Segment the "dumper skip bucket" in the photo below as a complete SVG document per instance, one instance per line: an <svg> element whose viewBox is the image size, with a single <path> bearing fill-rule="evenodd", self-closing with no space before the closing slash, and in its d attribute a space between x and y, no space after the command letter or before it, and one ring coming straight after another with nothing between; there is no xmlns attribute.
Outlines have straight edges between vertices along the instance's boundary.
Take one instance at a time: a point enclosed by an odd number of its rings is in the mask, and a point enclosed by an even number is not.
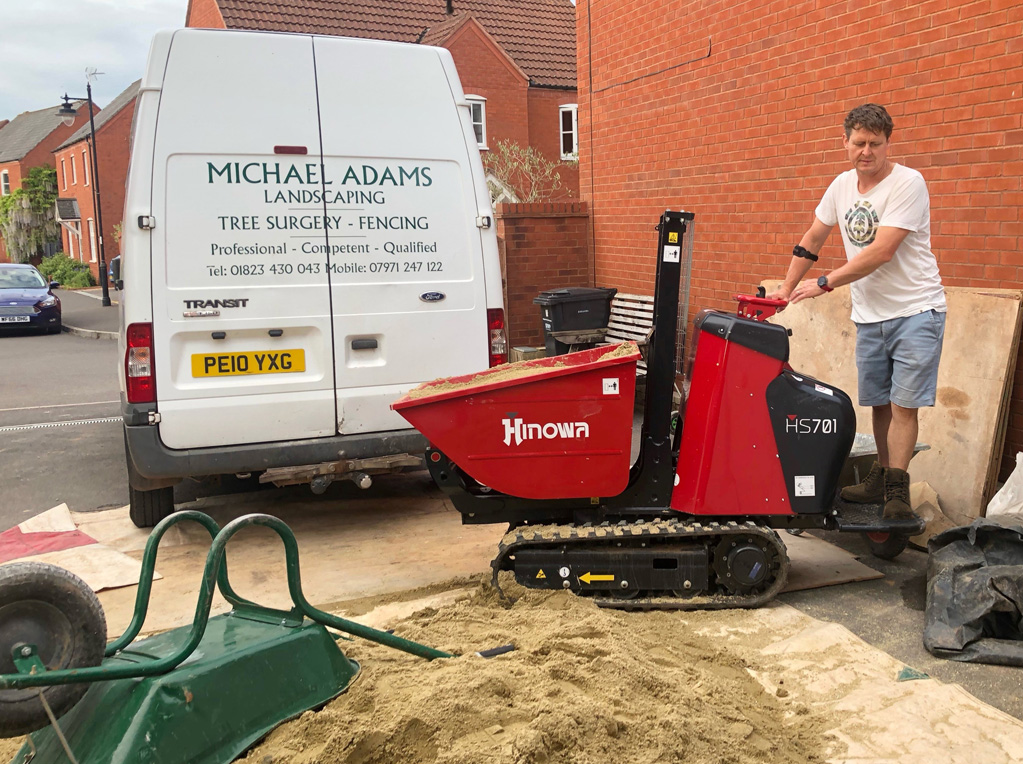
<svg viewBox="0 0 1023 764"><path fill-rule="evenodd" d="M641 355L633 342L558 356L502 365L480 373L431 381L416 388L391 405L437 448L482 486L510 495L532 499L562 499L619 495L628 484L637 362Z"/></svg>

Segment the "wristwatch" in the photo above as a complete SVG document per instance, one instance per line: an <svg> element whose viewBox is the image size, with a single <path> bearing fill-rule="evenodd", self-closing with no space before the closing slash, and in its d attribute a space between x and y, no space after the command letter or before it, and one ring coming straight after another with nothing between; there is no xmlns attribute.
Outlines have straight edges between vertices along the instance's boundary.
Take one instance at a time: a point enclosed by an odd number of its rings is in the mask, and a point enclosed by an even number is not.
<svg viewBox="0 0 1023 764"><path fill-rule="evenodd" d="M833 292L833 287L829 286L828 281L828 275L821 275L817 281L817 286L825 292Z"/></svg>

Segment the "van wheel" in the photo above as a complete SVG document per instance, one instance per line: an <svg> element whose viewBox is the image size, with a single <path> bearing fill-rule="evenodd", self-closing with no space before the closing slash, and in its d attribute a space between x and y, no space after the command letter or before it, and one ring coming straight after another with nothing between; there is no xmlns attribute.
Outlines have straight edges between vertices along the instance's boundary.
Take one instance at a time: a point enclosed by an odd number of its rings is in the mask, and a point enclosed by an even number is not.
<svg viewBox="0 0 1023 764"><path fill-rule="evenodd" d="M0 626L0 674L18 673L11 651L21 644L34 644L38 659L51 670L83 668L100 665L106 648L106 624L103 609L97 597L84 581L63 568L39 562L14 562L0 566L0 612L3 616ZM13 737L30 733L50 723L40 696L40 691L57 718L70 709L88 690L89 684L73 683L40 688L10 689L0 690L0 737Z"/></svg>
<svg viewBox="0 0 1023 764"><path fill-rule="evenodd" d="M165 487L152 490L139 490L132 487L129 482L129 517L137 528L149 528L154 526L174 512L174 499L172 486Z"/></svg>

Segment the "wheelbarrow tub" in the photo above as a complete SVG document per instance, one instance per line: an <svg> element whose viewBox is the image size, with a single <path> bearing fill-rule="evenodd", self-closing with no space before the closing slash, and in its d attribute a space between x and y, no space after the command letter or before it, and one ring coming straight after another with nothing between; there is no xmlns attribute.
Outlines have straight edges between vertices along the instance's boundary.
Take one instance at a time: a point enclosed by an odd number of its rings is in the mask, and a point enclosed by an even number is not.
<svg viewBox="0 0 1023 764"><path fill-rule="evenodd" d="M319 707L344 691L359 673L359 664L347 658L323 625L284 613L272 622L264 614L235 611L209 619L202 641L192 656L171 672L145 677L96 682L59 723L80 764L136 764L147 760L167 764L223 764L234 760L283 721ZM141 666L176 653L188 636L187 626L136 642L103 663L110 666L133 662ZM12 764L65 764L68 760L51 725L30 735L37 752L33 758L28 744L15 757Z"/></svg>
<svg viewBox="0 0 1023 764"><path fill-rule="evenodd" d="M391 405L394 409L420 431L433 446L484 487L521 498L554 499L612 496L622 492L628 484L638 348L631 342L562 355L507 364L475 374L446 378L422 384Z"/></svg>

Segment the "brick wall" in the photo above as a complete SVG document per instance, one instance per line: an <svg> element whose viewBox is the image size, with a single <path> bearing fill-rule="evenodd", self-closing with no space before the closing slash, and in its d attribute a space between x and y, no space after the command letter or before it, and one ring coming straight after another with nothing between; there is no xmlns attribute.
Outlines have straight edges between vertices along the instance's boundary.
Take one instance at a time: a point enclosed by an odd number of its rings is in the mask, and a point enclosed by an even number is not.
<svg viewBox="0 0 1023 764"><path fill-rule="evenodd" d="M560 131L560 115L559 106L567 104L577 103L578 95L577 90L569 90L538 88L530 88L529 93L529 143L538 149L544 156L559 164L558 169L563 186L553 197L579 198L579 183L578 162L561 162Z"/></svg>
<svg viewBox="0 0 1023 764"><path fill-rule="evenodd" d="M543 290L573 286L593 286L588 230L589 218L586 204L578 202L550 202L533 204L501 204L496 207L497 234L502 243L505 277L506 317L510 346L542 346L544 342L539 307L531 302Z"/></svg>
<svg viewBox="0 0 1023 764"><path fill-rule="evenodd" d="M114 235L114 227L121 223L124 212L126 182L130 153L130 139L136 99L133 99L103 126L97 137L99 148L98 156L100 169L102 213L104 228L104 250L107 263L121 253Z"/></svg>
<svg viewBox="0 0 1023 764"><path fill-rule="evenodd" d="M692 308L728 306L730 295L767 277L782 277L793 246L812 220L813 209L833 176L848 168L841 146L842 120L851 107L872 100L886 105L895 120L891 158L923 172L931 193L933 246L947 286L1023 287L1023 187L1023 6L1016 0L879 0L854 3L847 0L752 0L738 4L716 0L679 4L664 0L602 4L579 0L577 42L580 100L581 196L591 204L596 281L650 293L654 274L651 227L665 207L690 209L697 213L692 294ZM1023 362L1017 360L1003 478L1023 444ZM824 249L820 266L833 269L845 257L836 234Z"/></svg>
<svg viewBox="0 0 1023 764"><path fill-rule="evenodd" d="M493 149L500 140L509 140L528 146L529 136L528 81L524 75L492 41L482 33L474 21L463 25L444 45L451 53L465 94L486 97L486 144Z"/></svg>
<svg viewBox="0 0 1023 764"><path fill-rule="evenodd" d="M185 27L206 28L222 29L226 27L223 17L215 0L190 0L186 14Z"/></svg>
<svg viewBox="0 0 1023 764"><path fill-rule="evenodd" d="M89 219L95 220L95 208L93 200L94 182L91 161L91 148L84 139L54 153L57 175L58 196L62 198L75 198L78 202L81 219L80 224L81 240L74 236L65 228L61 226L62 246L64 253L74 259L90 265L94 276L98 275L98 246L96 254L97 263L92 264L93 248L89 232ZM89 185L85 184L86 176L83 170L83 149L85 153L85 159L89 162L88 173ZM71 160L73 156L77 170L77 180L71 169ZM97 243L99 234L98 223L96 226ZM101 188L103 178L101 170Z"/></svg>
<svg viewBox="0 0 1023 764"><path fill-rule="evenodd" d="M94 277L99 279L99 222L95 212L94 196L95 183L91 161L91 147L88 140L81 140L53 154L57 170L58 193L61 198L77 198L81 215L81 249L77 237L72 248L70 232L62 228L63 252L89 265ZM128 168L130 133L135 103L134 99L98 129L100 194L102 206L103 228L103 250L107 263L120 253L114 234L115 226L120 223L123 215L126 177ZM89 232L89 218L95 221L97 241L94 251ZM89 161L88 175L89 185L85 184L86 176L82 164ZM77 181L71 170L71 157L75 160Z"/></svg>
<svg viewBox="0 0 1023 764"><path fill-rule="evenodd" d="M17 161L0 163L0 172L6 172L8 175L8 180L10 191L12 192L21 187L21 180L22 176L21 163ZM5 243L2 236L0 236L0 263L6 262L10 262L10 260Z"/></svg>
<svg viewBox="0 0 1023 764"><path fill-rule="evenodd" d="M443 44L451 52L465 94L487 97L487 143L490 150L495 149L499 140L511 140L523 146L533 146L549 160L559 165L563 186L554 198L578 198L578 170L576 166L562 163L560 157L558 122L558 105L577 102L576 90L560 90L529 87L527 77L474 21L464 25Z"/></svg>

